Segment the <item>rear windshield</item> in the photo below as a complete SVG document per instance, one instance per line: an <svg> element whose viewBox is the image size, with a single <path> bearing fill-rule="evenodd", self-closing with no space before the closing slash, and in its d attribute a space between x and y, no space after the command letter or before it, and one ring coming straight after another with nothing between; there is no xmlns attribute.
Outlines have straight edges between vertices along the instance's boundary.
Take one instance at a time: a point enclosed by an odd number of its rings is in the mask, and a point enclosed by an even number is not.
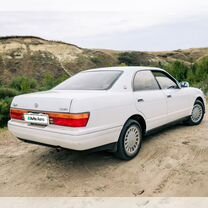
<svg viewBox="0 0 208 208"><path fill-rule="evenodd" d="M122 71L90 71L86 72L82 72L75 75L65 81L53 89L55 90L106 90L110 88L116 81L119 77L121 75Z"/></svg>

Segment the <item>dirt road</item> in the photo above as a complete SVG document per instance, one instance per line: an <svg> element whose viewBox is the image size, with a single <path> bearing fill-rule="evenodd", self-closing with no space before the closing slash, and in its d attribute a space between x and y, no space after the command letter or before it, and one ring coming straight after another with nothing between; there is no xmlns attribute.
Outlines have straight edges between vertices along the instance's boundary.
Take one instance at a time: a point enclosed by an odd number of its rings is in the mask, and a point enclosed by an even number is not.
<svg viewBox="0 0 208 208"><path fill-rule="evenodd" d="M121 161L112 156L112 154L104 152L92 153L81 153L64 150L58 151L56 149L44 147L23 143L17 140L5 129L0 131L0 196L208 196L208 116L207 116L200 126L191 127L180 125L174 126L146 138L145 139L140 153L134 160L127 162Z"/></svg>

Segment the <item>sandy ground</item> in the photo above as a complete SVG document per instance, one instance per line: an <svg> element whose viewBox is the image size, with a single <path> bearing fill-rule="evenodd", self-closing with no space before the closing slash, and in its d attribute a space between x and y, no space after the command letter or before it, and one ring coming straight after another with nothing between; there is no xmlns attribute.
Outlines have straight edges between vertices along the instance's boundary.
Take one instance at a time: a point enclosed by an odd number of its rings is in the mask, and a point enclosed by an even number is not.
<svg viewBox="0 0 208 208"><path fill-rule="evenodd" d="M5 129L0 131L0 196L208 196L208 115L201 125L192 127L181 125L177 125L145 138L142 149L137 157L131 161L127 162L121 161L117 159L110 153L105 152L89 153L83 153L64 150L57 151L56 149L33 145L21 142L16 139Z"/></svg>

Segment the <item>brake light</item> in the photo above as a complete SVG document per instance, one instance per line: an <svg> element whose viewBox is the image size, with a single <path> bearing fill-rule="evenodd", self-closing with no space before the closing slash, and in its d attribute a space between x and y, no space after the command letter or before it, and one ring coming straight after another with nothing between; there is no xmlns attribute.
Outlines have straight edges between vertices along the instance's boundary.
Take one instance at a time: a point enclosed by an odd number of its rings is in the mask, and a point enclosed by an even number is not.
<svg viewBox="0 0 208 208"><path fill-rule="evenodd" d="M50 123L53 124L61 126L76 127L85 127L87 125L89 118L90 114L89 113L71 114L65 114L53 113L49 113Z"/></svg>
<svg viewBox="0 0 208 208"><path fill-rule="evenodd" d="M51 113L47 113L49 117L50 121L50 125L51 124L62 126L75 127L84 127L87 125L89 118L90 114L88 113L70 114ZM24 114L30 112L26 110L15 109L11 109L10 112L10 117L11 119L24 120Z"/></svg>
<svg viewBox="0 0 208 208"><path fill-rule="evenodd" d="M24 120L24 113L26 113L28 112L24 110L14 109L10 109L10 117L11 119Z"/></svg>

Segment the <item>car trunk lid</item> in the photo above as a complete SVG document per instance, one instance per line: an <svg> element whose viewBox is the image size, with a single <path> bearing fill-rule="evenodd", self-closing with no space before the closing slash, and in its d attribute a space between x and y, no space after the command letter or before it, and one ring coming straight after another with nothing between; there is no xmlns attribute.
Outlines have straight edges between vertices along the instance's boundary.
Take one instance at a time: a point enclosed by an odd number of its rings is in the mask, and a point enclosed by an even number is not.
<svg viewBox="0 0 208 208"><path fill-rule="evenodd" d="M64 93L59 93L55 91L46 91L48 92L43 92L27 94L18 96L15 97L11 105L12 108L22 109L34 111L54 112L70 112L70 106L72 101L72 97L69 96L71 95Z"/></svg>

